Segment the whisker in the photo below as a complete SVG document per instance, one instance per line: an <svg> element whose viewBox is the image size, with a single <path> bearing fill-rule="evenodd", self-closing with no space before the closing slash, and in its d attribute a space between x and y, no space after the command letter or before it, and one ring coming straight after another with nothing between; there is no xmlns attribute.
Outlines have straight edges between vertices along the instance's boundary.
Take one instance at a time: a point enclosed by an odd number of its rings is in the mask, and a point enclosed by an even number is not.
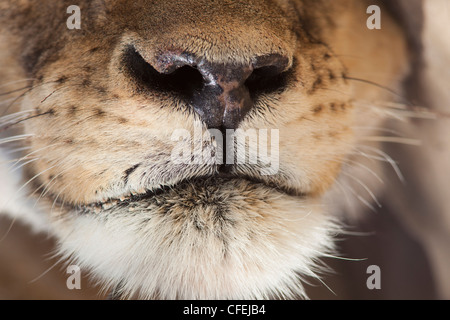
<svg viewBox="0 0 450 320"><path fill-rule="evenodd" d="M345 162L348 163L353 163L353 164L362 168L366 170L374 176L380 183L384 183L384 182L378 174L371 169L365 165L354 160L348 159L346 159Z"/></svg>
<svg viewBox="0 0 450 320"><path fill-rule="evenodd" d="M43 103L55 93L58 91L63 90L61 89L66 89L66 86L65 86L58 88L53 91L49 94L42 100L40 101L41 105Z"/></svg>
<svg viewBox="0 0 450 320"><path fill-rule="evenodd" d="M355 81L367 84L372 85L376 87L384 90L401 99L407 103L409 107L413 105L407 98L395 91L387 87L372 81L364 79L347 76L343 76L344 79L346 80Z"/></svg>
<svg viewBox="0 0 450 320"><path fill-rule="evenodd" d="M29 113L33 113L35 111L33 110L24 110L26 111L21 111L6 115L2 117L0 117L0 124L7 123L10 121L12 121L16 120L25 114Z"/></svg>
<svg viewBox="0 0 450 320"><path fill-rule="evenodd" d="M322 283L334 296L337 296L337 294L325 283L323 279L315 273L315 272L308 268L308 272L310 276L311 276L315 279ZM319 253L322 254L324 253Z"/></svg>
<svg viewBox="0 0 450 320"><path fill-rule="evenodd" d="M347 192L345 191L344 187L340 181L338 180L340 179L336 179L334 182L336 185L341 191L346 199L347 202L350 206L352 203Z"/></svg>
<svg viewBox="0 0 450 320"><path fill-rule="evenodd" d="M29 89L30 87L31 86L27 86L22 88L12 90L7 92L0 93L0 96L8 95L18 92L22 91L26 89Z"/></svg>
<svg viewBox="0 0 450 320"><path fill-rule="evenodd" d="M14 217L11 222L7 230L0 240L0 244L1 243L6 239L13 227L14 223L15 223L17 218L15 217Z"/></svg>
<svg viewBox="0 0 450 320"><path fill-rule="evenodd" d="M7 114L9 109L17 102L22 98L26 96L25 95L35 89L35 87L31 87L31 88L27 90L21 94L17 97L13 99L12 100L12 101L5 109L3 113L3 115L5 115Z"/></svg>
<svg viewBox="0 0 450 320"><path fill-rule="evenodd" d="M411 139L399 137L383 136L368 136L358 139L362 141L381 142L386 142L402 144L416 146L420 146L422 145L422 141L417 139Z"/></svg>
<svg viewBox="0 0 450 320"><path fill-rule="evenodd" d="M388 117L400 121L406 121L411 117L408 117L406 111L401 111L401 112L388 108L376 105L372 103L356 103L355 101L354 105L357 107L362 107L370 109L372 112L376 112L384 117Z"/></svg>
<svg viewBox="0 0 450 320"><path fill-rule="evenodd" d="M359 149L364 148L373 152L381 156L383 161L388 162L394 170L396 173L400 181L404 184L406 184L406 181L396 162L388 155L384 152L375 148L367 146L359 145L357 148ZM365 156L369 156L362 151L362 153L361 154Z"/></svg>
<svg viewBox="0 0 450 320"><path fill-rule="evenodd" d="M379 132L389 133L397 136L401 134L400 132L396 130L390 129L384 127L368 126L352 126L351 128L359 130L380 131Z"/></svg>
<svg viewBox="0 0 450 320"><path fill-rule="evenodd" d="M35 158L33 158L24 163L23 163L18 166L16 166L17 162L10 168L8 169L10 173L12 173L18 170L19 170L25 166L31 163L39 160L41 158L37 157Z"/></svg>
<svg viewBox="0 0 450 320"><path fill-rule="evenodd" d="M58 80L50 80L46 82L43 82L34 86L32 86L27 90L21 94L17 97L13 99L11 103L6 108L3 113L3 115L7 114L8 110L17 102L31 92L37 88L41 87L45 85L58 82ZM66 87L67 86L63 86L62 88Z"/></svg>
<svg viewBox="0 0 450 320"><path fill-rule="evenodd" d="M22 134L24 135L19 135L11 137L0 139L0 145L10 143L12 142L24 140L34 136L34 134Z"/></svg>
<svg viewBox="0 0 450 320"><path fill-rule="evenodd" d="M52 113L51 111L47 111L40 114L30 116L24 119L19 120L13 123L6 126L0 130L0 132L6 131L7 130L14 126L26 121L43 116Z"/></svg>
<svg viewBox="0 0 450 320"><path fill-rule="evenodd" d="M53 202L52 206L50 210L51 215L52 214L56 203L57 201L57 200L62 193L63 191L64 193L65 189L70 185L66 185L65 187L61 189L57 196L55 198Z"/></svg>
<svg viewBox="0 0 450 320"><path fill-rule="evenodd" d="M412 111L413 113L410 117L415 117L427 119L437 119L438 115L440 117L444 117L448 118L450 117L450 113L445 113L438 110L426 108L427 107L412 105L405 105L400 103L389 101L381 101L380 104L389 108L397 110Z"/></svg>
<svg viewBox="0 0 450 320"><path fill-rule="evenodd" d="M9 150L4 153L6 154L10 154L19 153L19 152L31 149L33 147L27 146L25 147L21 147ZM10 162L18 160L16 159L17 160L13 160Z"/></svg>
<svg viewBox="0 0 450 320"><path fill-rule="evenodd" d="M356 182L363 187L380 209L382 206L375 195L365 183L364 183L359 179L354 176L349 174L345 172L343 172L344 175L350 178Z"/></svg>
<svg viewBox="0 0 450 320"><path fill-rule="evenodd" d="M43 174L47 172L57 166L55 165L54 165L42 171L31 178L16 191L19 192L21 191L28 185L37 178Z"/></svg>
<svg viewBox="0 0 450 320"><path fill-rule="evenodd" d="M370 109L376 108L382 110L386 114L396 119L401 120L412 118L422 119L429 120L435 120L439 118L437 117L449 118L450 114L443 113L437 110L432 110L421 107L404 105L405 104L400 104L394 105L387 102L369 102L361 100L353 102L353 105L359 107L372 108Z"/></svg>
<svg viewBox="0 0 450 320"><path fill-rule="evenodd" d="M377 211L373 205L372 205L365 199L357 193L356 192L352 187L346 184L347 185L343 185L344 188L348 190L362 203L368 208L372 211L376 213Z"/></svg>
<svg viewBox="0 0 450 320"><path fill-rule="evenodd" d="M321 253L323 256L335 259L347 261L359 262L363 261L367 261L369 259L367 258L349 258L337 256L325 253ZM313 251L318 251L316 250L315 250Z"/></svg>
<svg viewBox="0 0 450 320"><path fill-rule="evenodd" d="M13 97L11 98L10 98L0 101L0 106L9 104L10 103L14 102L17 98L18 97ZM7 114L8 113L4 112L3 115Z"/></svg>
<svg viewBox="0 0 450 320"><path fill-rule="evenodd" d="M31 155L37 154L37 153L60 144L62 143L53 143L55 144L48 145L33 151L27 154L21 158L16 161L16 163L14 163L12 167L16 164L20 162L21 161L28 159Z"/></svg>
<svg viewBox="0 0 450 320"><path fill-rule="evenodd" d="M38 79L32 78L28 78L26 79L16 80L11 82L5 83L1 85L0 84L0 88L13 85L18 83L25 82L34 81Z"/></svg>
<svg viewBox="0 0 450 320"><path fill-rule="evenodd" d="M55 267L60 263L60 261L56 261L55 263L40 275L34 279L29 282L29 284L32 284L38 281L42 278Z"/></svg>
<svg viewBox="0 0 450 320"><path fill-rule="evenodd" d="M60 176L69 170L71 170L76 165L72 165L58 173L55 177L45 184L45 187L36 201L34 207L38 203L41 198L45 197L45 196L50 190L51 185L54 184L52 185L56 184L56 182L55 180ZM44 186L44 184L38 188L30 195L33 195L34 194Z"/></svg>

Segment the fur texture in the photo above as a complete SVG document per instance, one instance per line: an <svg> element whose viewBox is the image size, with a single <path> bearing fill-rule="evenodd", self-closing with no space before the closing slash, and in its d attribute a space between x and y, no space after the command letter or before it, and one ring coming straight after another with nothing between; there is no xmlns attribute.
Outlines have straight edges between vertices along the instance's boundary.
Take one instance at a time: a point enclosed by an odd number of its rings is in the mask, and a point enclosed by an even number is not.
<svg viewBox="0 0 450 320"><path fill-rule="evenodd" d="M22 185L7 177L2 210L16 217L23 216L36 227L51 233L58 241L61 255L87 269L108 288L114 288L117 297L177 299L264 298L305 296L300 279L320 272L318 259L333 252L333 237L338 231L335 217L342 212L360 212L362 205L377 206L376 195L383 192L384 160L397 169L395 163L381 148L380 142L397 139L385 136L386 122L394 110L389 108L398 98L392 91L401 92L401 84L410 71L406 37L399 26L388 14L383 15L383 29L374 31L366 28L368 2L355 0L328 1L324 0L204 1L173 0L167 1L79 1L83 18L81 30L67 30L65 13L70 1L0 0L2 92L12 101L1 105L7 116L0 124L5 135L17 140L24 149L14 165L22 168ZM188 103L173 93L159 91L153 86L139 82L126 63L130 46L150 65L157 66L162 52L182 51L216 64L251 64L255 57L276 54L288 58L287 81L277 90L254 98L254 106L240 125L241 129L279 129L280 170L274 175L261 176L261 164L232 165L227 178L218 175L221 169L216 164L182 165L169 161L176 144L170 137L176 129L206 132L206 127ZM14 189L29 192L25 198L34 203L22 211L11 197Z"/></svg>

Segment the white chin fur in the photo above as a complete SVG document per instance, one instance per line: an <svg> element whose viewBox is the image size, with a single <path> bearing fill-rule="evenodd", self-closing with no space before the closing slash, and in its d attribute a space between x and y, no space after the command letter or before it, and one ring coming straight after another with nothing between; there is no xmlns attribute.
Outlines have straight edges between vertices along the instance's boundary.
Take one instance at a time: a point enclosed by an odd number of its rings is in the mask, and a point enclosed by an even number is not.
<svg viewBox="0 0 450 320"><path fill-rule="evenodd" d="M333 246L331 238L338 229L331 219L321 212L323 208L316 203L278 193L260 186L250 190L237 185L236 190L218 186L221 199L226 199L226 210L217 219L217 212L225 207L191 204L191 208L180 211L181 203L172 202L170 194L163 201L168 201L170 207L161 208L164 204L147 203L135 206L132 211L125 209L114 209L98 214L91 212L74 212L57 221L56 229L60 240L60 250L63 256L72 259L83 270L92 272L94 276L108 287L118 288L121 298L133 297L159 299L253 299L306 297L299 277L312 276L321 271L317 259L330 252Z"/></svg>
<svg viewBox="0 0 450 320"><path fill-rule="evenodd" d="M27 183L21 180L22 170L18 169L16 170L13 168L17 167L8 155L6 149L0 148L0 214L5 214L15 221L20 221L25 223L32 227L35 232L43 232L48 231L49 225L47 218L47 214L41 211L35 200L30 199L27 195L28 189L24 183Z"/></svg>

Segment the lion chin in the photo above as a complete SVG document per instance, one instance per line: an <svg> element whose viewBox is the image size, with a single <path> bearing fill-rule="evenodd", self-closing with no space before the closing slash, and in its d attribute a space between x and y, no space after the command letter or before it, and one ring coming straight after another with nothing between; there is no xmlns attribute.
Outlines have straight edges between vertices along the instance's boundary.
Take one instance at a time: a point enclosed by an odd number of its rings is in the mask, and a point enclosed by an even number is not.
<svg viewBox="0 0 450 320"><path fill-rule="evenodd" d="M336 224L321 212L323 208L315 200L292 196L265 185L242 179L206 179L186 182L163 191L81 208L72 212L57 223L56 231L59 235L61 252L69 260L74 256L77 266L89 268L97 279L114 289L114 298L189 299L257 299L306 297L300 280L302 275L316 277L322 270L317 259L333 250L332 236L339 230Z"/></svg>

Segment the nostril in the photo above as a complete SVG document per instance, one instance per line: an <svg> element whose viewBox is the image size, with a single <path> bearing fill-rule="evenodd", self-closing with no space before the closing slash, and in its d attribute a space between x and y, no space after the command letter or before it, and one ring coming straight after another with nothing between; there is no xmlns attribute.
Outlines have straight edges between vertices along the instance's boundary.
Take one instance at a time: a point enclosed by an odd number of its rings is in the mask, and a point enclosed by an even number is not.
<svg viewBox="0 0 450 320"><path fill-rule="evenodd" d="M264 94L281 93L287 88L290 72L286 71L280 73L276 67L266 66L268 67L262 67L255 70L252 73L246 81L245 84L248 89L253 100L256 100L260 95Z"/></svg>
<svg viewBox="0 0 450 320"><path fill-rule="evenodd" d="M126 72L139 90L150 92L156 96L162 93L161 98L178 98L183 102L185 107L195 111L209 128L224 128L235 129L251 110L265 94L282 93L293 79L293 69L289 59L283 55L274 54L256 57L249 63L219 63L199 57L182 50L164 51L156 56L150 61L146 60L134 46L130 45L124 50L122 62Z"/></svg>
<svg viewBox="0 0 450 320"><path fill-rule="evenodd" d="M291 66L288 58L277 54L262 56L257 58L253 63L254 69L252 73L246 81L245 84L249 90L253 100L256 100L258 96L262 94L281 93L287 88L292 71L292 66Z"/></svg>
<svg viewBox="0 0 450 320"><path fill-rule="evenodd" d="M193 93L199 91L203 87L204 83L203 77L197 69L189 65L180 66L168 73L160 73L149 63L141 55L133 46L128 46L124 52L123 59L123 63L129 76L133 79L140 88L152 91L175 94L184 97L191 97Z"/></svg>
<svg viewBox="0 0 450 320"><path fill-rule="evenodd" d="M167 75L163 75L159 74L159 78L158 80L162 81L163 86L168 90L189 96L198 91L202 88L204 83L203 78L201 74L196 68L189 66L184 66Z"/></svg>

